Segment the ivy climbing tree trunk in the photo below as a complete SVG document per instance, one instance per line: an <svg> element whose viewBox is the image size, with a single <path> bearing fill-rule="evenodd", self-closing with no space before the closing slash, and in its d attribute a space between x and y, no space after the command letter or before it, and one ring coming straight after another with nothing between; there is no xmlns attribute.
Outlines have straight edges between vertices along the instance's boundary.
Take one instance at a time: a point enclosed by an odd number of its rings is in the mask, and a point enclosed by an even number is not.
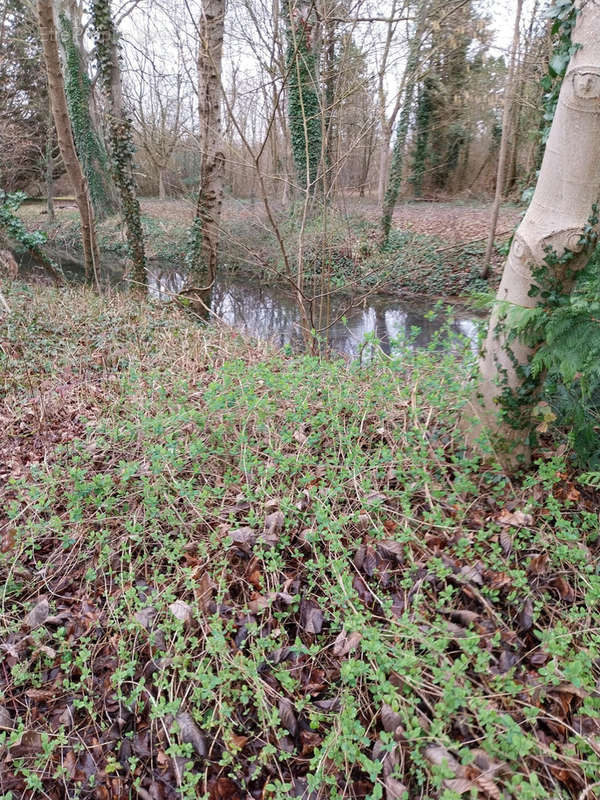
<svg viewBox="0 0 600 800"><path fill-rule="evenodd" d="M412 172L410 179L416 197L421 197L423 180L425 172L433 106L432 101L432 94L435 90L432 78L426 77L421 87L416 114L415 151Z"/></svg>
<svg viewBox="0 0 600 800"><path fill-rule="evenodd" d="M113 190L110 183L108 158L100 137L95 128L90 112L90 103L91 83L78 46L75 40L73 24L64 11L59 16L59 29L64 58L65 80L65 90L73 135L78 156L87 180L95 214L99 219L116 211L116 204L112 195Z"/></svg>
<svg viewBox="0 0 600 800"><path fill-rule="evenodd" d="M543 301L535 287L538 270L550 270L552 280L561 286L561 292L568 295L576 271L584 266L589 257L589 250L581 244L594 205L600 201L600 32L600 0L585 0L577 4L579 12L572 36L572 55L562 85L533 199L514 237L497 296L498 303L492 315L480 365L481 391L474 406L480 420L489 431L505 466L512 468L521 460L529 460L528 435L531 428L531 411L535 398L535 389L528 374L528 366L534 350L519 339L512 337L506 320L507 308L515 311L534 308ZM567 266L553 263L548 257L549 249L560 259L570 252L572 257Z"/></svg>
<svg viewBox="0 0 600 800"><path fill-rule="evenodd" d="M205 306L209 307L210 293L216 277L225 170L225 160L221 119L221 94L222 90L221 75L226 0L203 0L201 16L199 21L198 78L198 103L200 122L200 146L201 150L200 181L196 212L192 234L192 247L190 258L192 275L201 275L205 285L201 288L200 299Z"/></svg>
<svg viewBox="0 0 600 800"><path fill-rule="evenodd" d="M48 80L48 89L58 142L64 165L73 188L81 220L84 261L86 276L96 275L96 266L98 262L98 251L96 237L94 214L87 181L78 158L71 129L63 76L61 68L52 0L38 0L37 7L39 25Z"/></svg>
<svg viewBox="0 0 600 800"><path fill-rule="evenodd" d="M297 0L283 0L283 15L286 21L288 101L288 114L292 153L299 185L308 195L313 194L316 188L322 152L322 127L317 75L318 59L315 44L315 30L316 22L311 5Z"/></svg>
<svg viewBox="0 0 600 800"><path fill-rule="evenodd" d="M113 177L119 192L121 204L121 210L125 223L130 257L132 261L132 279L138 287L145 287L147 283L143 233L134 175L134 153L133 130L131 120L125 110L123 101L118 40L110 5L110 0L93 0L91 8L94 31L98 72L107 101L110 154Z"/></svg>
<svg viewBox="0 0 600 800"><path fill-rule="evenodd" d="M411 39L405 74L406 75L403 101L399 116L392 156L388 183L383 202L381 222L381 246L385 246L388 242L394 209L399 195L402 182L405 150L409 128L411 111L414 97L421 44L427 7L427 2L421 2L419 6L416 29Z"/></svg>

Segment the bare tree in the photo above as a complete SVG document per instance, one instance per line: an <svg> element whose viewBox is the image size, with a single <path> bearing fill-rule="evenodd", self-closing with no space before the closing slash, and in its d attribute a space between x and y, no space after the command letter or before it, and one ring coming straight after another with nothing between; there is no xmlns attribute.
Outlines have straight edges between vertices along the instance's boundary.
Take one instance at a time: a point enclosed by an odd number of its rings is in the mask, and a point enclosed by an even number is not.
<svg viewBox="0 0 600 800"><path fill-rule="evenodd" d="M48 88L59 145L63 161L74 190L81 219L84 260L87 275L94 274L98 260L98 251L96 239L95 225L88 184L77 156L70 123L58 48L53 5L52 0L38 0L38 17L48 79Z"/></svg>
<svg viewBox="0 0 600 800"><path fill-rule="evenodd" d="M200 183L194 228L194 237L191 264L193 271L199 272L203 266L208 282L204 302L216 277L221 212L224 184L224 160L220 107L222 79L221 73L226 0L203 0L199 24L198 69L198 102L200 122L200 140L201 162Z"/></svg>
<svg viewBox="0 0 600 800"><path fill-rule="evenodd" d="M486 248L484 262L481 274L482 279L488 277L499 212L504 190L507 163L509 139L509 128L514 106L516 86L516 66L520 35L520 23L523 4L523 0L517 0L517 4L512 45L510 57L510 62L506 85L502 127L502 134L497 171L495 195L492 209L489 233Z"/></svg>

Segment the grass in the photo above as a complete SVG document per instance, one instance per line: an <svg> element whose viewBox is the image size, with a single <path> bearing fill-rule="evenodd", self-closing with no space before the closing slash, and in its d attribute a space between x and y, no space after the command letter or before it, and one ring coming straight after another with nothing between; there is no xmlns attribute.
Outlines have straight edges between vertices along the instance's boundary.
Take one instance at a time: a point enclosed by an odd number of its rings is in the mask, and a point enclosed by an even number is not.
<svg viewBox="0 0 600 800"><path fill-rule="evenodd" d="M199 327L182 312L120 296L99 297L88 290L35 289L14 283L4 291L13 311L0 328L0 462L2 554L0 558L0 791L3 798L73 797L210 798L445 798L595 798L600 770L598 491L579 485L555 450L540 451L536 470L514 482L464 448L457 420L473 365L469 345L456 339L416 352L399 342L394 357L362 365L286 356L224 330Z"/></svg>

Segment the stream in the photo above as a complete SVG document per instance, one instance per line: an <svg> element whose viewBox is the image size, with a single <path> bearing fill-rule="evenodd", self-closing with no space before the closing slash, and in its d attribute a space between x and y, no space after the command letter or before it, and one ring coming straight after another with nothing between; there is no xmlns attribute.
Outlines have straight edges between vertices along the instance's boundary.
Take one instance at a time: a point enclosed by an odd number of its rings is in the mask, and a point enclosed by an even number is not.
<svg viewBox="0 0 600 800"><path fill-rule="evenodd" d="M349 300L339 295L331 295L329 321L340 317L322 334L331 350L350 358L358 356L367 336L378 343L385 354L390 354L395 339L410 340L414 348L426 347L438 331L447 324L446 313L430 314L436 305L435 301L410 301L383 294L372 294L357 307L349 308ZM253 337L271 341L275 346L301 350L303 343L299 312L292 292L280 286L268 286L246 275L226 274L218 279L213 289L212 310L217 317L230 326ZM153 261L149 263L148 280L150 296L158 300L169 300L183 287L184 274L171 264ZM449 329L470 339L475 347L480 317L456 305L452 311ZM102 269L102 281L118 287L123 285L123 271L119 264L113 262ZM64 270L69 280L80 281L84 275L65 263ZM23 262L21 272L31 274L31 267Z"/></svg>

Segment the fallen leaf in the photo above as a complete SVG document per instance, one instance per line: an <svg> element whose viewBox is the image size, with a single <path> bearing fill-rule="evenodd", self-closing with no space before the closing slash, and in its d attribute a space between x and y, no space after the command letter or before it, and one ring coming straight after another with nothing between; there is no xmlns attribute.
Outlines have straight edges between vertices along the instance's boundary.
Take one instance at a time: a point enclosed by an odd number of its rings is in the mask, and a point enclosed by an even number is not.
<svg viewBox="0 0 600 800"><path fill-rule="evenodd" d="M187 624L191 623L192 617L192 609L188 604L180 600L178 600L169 605L169 610L175 618Z"/></svg>
<svg viewBox="0 0 600 800"><path fill-rule="evenodd" d="M524 513L523 511L519 510L511 512L506 509L502 509L497 516L497 520L500 525L518 527L523 527L533 525L533 519L532 515Z"/></svg>
<svg viewBox="0 0 600 800"><path fill-rule="evenodd" d="M543 552L531 558L527 568L527 573L534 575L539 575L544 573L549 559L548 552Z"/></svg>
<svg viewBox="0 0 600 800"><path fill-rule="evenodd" d="M214 586L209 572L205 569L199 577L195 577L194 586L194 596L199 608L205 613L209 613L213 605L212 600L212 593Z"/></svg>
<svg viewBox="0 0 600 800"><path fill-rule="evenodd" d="M298 724L292 703L286 698L282 698L279 702L278 707L279 713L283 727L294 737L297 735L298 729Z"/></svg>
<svg viewBox="0 0 600 800"><path fill-rule="evenodd" d="M236 733L231 733L229 737L231 742L236 749L243 749L249 740L249 737L235 734Z"/></svg>
<svg viewBox="0 0 600 800"><path fill-rule="evenodd" d="M533 604L531 598L527 598L524 602L521 610L518 616L519 626L522 631L529 631L533 625Z"/></svg>
<svg viewBox="0 0 600 800"><path fill-rule="evenodd" d="M184 712L179 712L175 717L179 730L180 736L183 742L191 744L198 755L205 757L207 753L207 748L205 739L190 713Z"/></svg>
<svg viewBox="0 0 600 800"><path fill-rule="evenodd" d="M383 704L381 712L381 719L384 730L388 732L393 732L401 725L402 721L401 715L393 710L388 704Z"/></svg>
<svg viewBox="0 0 600 800"><path fill-rule="evenodd" d="M324 620L323 614L319 607L311 600L303 600L301 604L300 613L300 623L302 627L307 633L314 634L318 634L321 632Z"/></svg>
<svg viewBox="0 0 600 800"><path fill-rule="evenodd" d="M31 630L34 630L44 624L48 617L49 613L49 607L48 600L42 597L26 616L23 623Z"/></svg>
<svg viewBox="0 0 600 800"><path fill-rule="evenodd" d="M396 779L390 776L385 778L385 784L386 800L402 800L407 792L408 791L405 785Z"/></svg>
<svg viewBox="0 0 600 800"><path fill-rule="evenodd" d="M53 661L56 657L56 652L53 648L46 645L40 645L35 652L37 654L41 654L46 656Z"/></svg>
<svg viewBox="0 0 600 800"><path fill-rule="evenodd" d="M355 632L348 635L346 631L342 629L342 631L335 640L333 648L333 654L338 657L341 657L356 649L362 638L362 634Z"/></svg>
<svg viewBox="0 0 600 800"><path fill-rule="evenodd" d="M506 529L502 529L500 533L500 544L504 555L507 556L511 553L512 549L512 538Z"/></svg>
<svg viewBox="0 0 600 800"><path fill-rule="evenodd" d="M357 523L357 527L359 531L367 531L371 524L371 520L369 515L365 513L361 513L358 518Z"/></svg>
<svg viewBox="0 0 600 800"><path fill-rule="evenodd" d="M428 761L437 767L445 762L452 771L456 772L460 765L444 746L438 745L430 745L424 749L424 754Z"/></svg>
<svg viewBox="0 0 600 800"><path fill-rule="evenodd" d="M458 778L454 779L448 779L444 780L444 787L460 795L465 793L471 790L474 786L474 782L467 778Z"/></svg>
<svg viewBox="0 0 600 800"><path fill-rule="evenodd" d="M249 527L243 527L227 533L228 535L234 545L239 545L245 548L250 548L256 543L257 535L253 529Z"/></svg>
<svg viewBox="0 0 600 800"><path fill-rule="evenodd" d="M310 495L308 490L304 489L300 498L296 503L296 508L302 513L306 512L309 508L311 503Z"/></svg>
<svg viewBox="0 0 600 800"><path fill-rule="evenodd" d="M14 725L10 714L6 708L0 705L0 730L12 730L14 727Z"/></svg>
<svg viewBox="0 0 600 800"><path fill-rule="evenodd" d="M405 545L394 540L385 540L383 541L377 542L377 548L384 557L397 560L398 562L402 562L404 557L404 549Z"/></svg>
<svg viewBox="0 0 600 800"><path fill-rule="evenodd" d="M306 442L308 437L299 429L293 433L293 437L296 442L302 445Z"/></svg>
<svg viewBox="0 0 600 800"><path fill-rule="evenodd" d="M495 783L491 775L483 773L476 778L475 783L483 792L494 800L501 800L502 795L498 787Z"/></svg>
<svg viewBox="0 0 600 800"><path fill-rule="evenodd" d="M17 530L14 528L9 528L2 536L0 540L0 553L6 553L13 549L15 544Z"/></svg>
<svg viewBox="0 0 600 800"><path fill-rule="evenodd" d="M575 593L568 581L563 576L557 576L550 581L550 585L556 588L562 600L571 603L575 601Z"/></svg>
<svg viewBox="0 0 600 800"><path fill-rule="evenodd" d="M460 575L466 580L479 586L483 585L483 579L482 575L480 571L476 566L470 565L464 565L460 570Z"/></svg>
<svg viewBox="0 0 600 800"><path fill-rule="evenodd" d="M285 520L283 513L280 511L275 511L267 516L265 520L264 530L261 538L267 543L273 545L278 542L279 536L283 529Z"/></svg>
<svg viewBox="0 0 600 800"><path fill-rule="evenodd" d="M36 731L25 731L16 743L10 747L10 753L12 758L19 758L28 755L41 753L43 748L41 735Z"/></svg>
<svg viewBox="0 0 600 800"><path fill-rule="evenodd" d="M140 610L134 614L134 618L144 629L149 630L155 617L157 613L156 609L150 606Z"/></svg>

